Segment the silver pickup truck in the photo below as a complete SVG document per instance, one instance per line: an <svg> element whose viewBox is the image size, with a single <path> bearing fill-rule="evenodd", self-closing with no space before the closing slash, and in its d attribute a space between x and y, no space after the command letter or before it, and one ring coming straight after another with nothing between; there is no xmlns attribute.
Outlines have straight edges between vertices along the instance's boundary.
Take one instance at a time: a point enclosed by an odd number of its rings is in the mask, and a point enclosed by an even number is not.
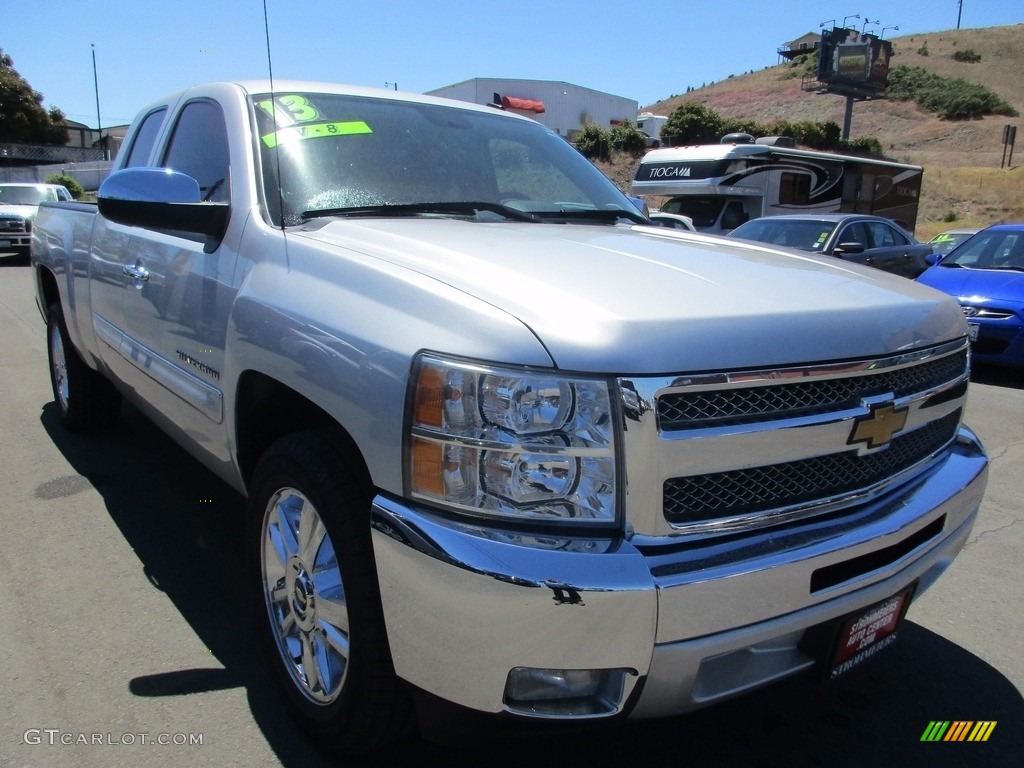
<svg viewBox="0 0 1024 768"><path fill-rule="evenodd" d="M151 103L136 119L95 205L43 204L31 242L39 305L47 325L53 392L68 429L100 428L116 419L123 396L250 501L247 540L251 597L271 669L290 707L309 731L349 753L369 750L400 733L414 695L501 717L569 721L653 717L685 712L804 670L836 677L892 642L909 604L948 566L968 538L987 480L987 458L977 438L961 424L970 373L967 327L957 303L910 280L817 257L657 227L561 137L532 121L491 108L392 92L291 82L241 82L199 86Z"/></svg>

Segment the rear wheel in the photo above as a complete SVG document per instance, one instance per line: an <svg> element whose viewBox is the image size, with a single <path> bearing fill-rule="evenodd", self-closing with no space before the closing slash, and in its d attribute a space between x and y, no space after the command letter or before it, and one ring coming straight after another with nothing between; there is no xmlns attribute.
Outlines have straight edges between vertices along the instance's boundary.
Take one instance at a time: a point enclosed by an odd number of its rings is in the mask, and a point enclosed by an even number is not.
<svg viewBox="0 0 1024 768"><path fill-rule="evenodd" d="M120 411L121 396L114 386L102 375L88 367L71 344L61 306L55 303L48 308L48 326L47 341L51 386L61 422L68 430L77 431L102 428L109 425L117 419Z"/></svg>
<svg viewBox="0 0 1024 768"><path fill-rule="evenodd" d="M258 465L252 485L249 538L257 612L264 649L291 711L306 730L344 754L361 754L392 740L404 730L409 707L391 664L370 539L369 516L370 497L358 483L330 432L316 431L292 435L273 445Z"/></svg>

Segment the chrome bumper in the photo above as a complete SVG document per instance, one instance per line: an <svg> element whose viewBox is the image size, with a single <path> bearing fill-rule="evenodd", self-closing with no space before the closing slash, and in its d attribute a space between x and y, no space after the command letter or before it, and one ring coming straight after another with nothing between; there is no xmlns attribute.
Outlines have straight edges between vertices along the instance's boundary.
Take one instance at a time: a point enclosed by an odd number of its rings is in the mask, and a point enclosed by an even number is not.
<svg viewBox="0 0 1024 768"><path fill-rule="evenodd" d="M396 672L409 683L451 702L483 712L506 712L505 689L510 671L518 667L542 669L628 669L613 715L624 708L641 681L644 685L629 714L635 717L662 716L686 711L794 673L816 663L797 648L805 630L887 598L917 580L919 595L945 570L968 539L987 481L987 458L976 436L964 428L948 457L921 478L849 514L780 531L772 529L727 543L681 550L668 546L638 548L626 540L575 540L509 534L437 516L424 509L381 496L373 502L372 534L384 613Z"/></svg>

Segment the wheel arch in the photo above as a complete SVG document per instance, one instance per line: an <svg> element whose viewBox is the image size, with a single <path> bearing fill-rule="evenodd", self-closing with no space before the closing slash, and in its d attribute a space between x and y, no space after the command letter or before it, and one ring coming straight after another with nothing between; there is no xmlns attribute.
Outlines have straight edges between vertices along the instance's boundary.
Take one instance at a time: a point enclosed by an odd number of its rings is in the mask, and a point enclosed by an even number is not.
<svg viewBox="0 0 1024 768"><path fill-rule="evenodd" d="M54 304L63 306L63 301L56 277L50 269L39 265L36 269L37 293L39 307L44 319L48 321L48 315L49 307Z"/></svg>
<svg viewBox="0 0 1024 768"><path fill-rule="evenodd" d="M353 474L369 498L373 492L372 478L358 445L349 432L332 416L317 404L285 384L259 371L247 370L239 378L235 404L235 433L237 460L242 480L247 490L251 490L252 477L261 458L272 444L289 435L309 430L329 428L335 436Z"/></svg>

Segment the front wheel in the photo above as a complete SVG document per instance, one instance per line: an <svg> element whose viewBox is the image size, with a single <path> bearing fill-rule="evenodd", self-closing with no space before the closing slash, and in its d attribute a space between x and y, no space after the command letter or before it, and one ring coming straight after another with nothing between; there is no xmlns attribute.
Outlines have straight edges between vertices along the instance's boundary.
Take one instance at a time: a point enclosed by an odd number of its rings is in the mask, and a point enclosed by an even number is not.
<svg viewBox="0 0 1024 768"><path fill-rule="evenodd" d="M403 731L409 705L391 664L370 537L368 495L358 483L330 432L316 431L291 435L272 446L259 464L252 483L249 539L259 627L266 655L291 711L306 730L343 754L362 754L393 739Z"/></svg>
<svg viewBox="0 0 1024 768"><path fill-rule="evenodd" d="M48 309L48 322L47 341L51 386L61 422L68 430L79 431L106 427L117 419L120 411L121 396L114 386L98 372L89 368L71 344L61 306L55 302Z"/></svg>

